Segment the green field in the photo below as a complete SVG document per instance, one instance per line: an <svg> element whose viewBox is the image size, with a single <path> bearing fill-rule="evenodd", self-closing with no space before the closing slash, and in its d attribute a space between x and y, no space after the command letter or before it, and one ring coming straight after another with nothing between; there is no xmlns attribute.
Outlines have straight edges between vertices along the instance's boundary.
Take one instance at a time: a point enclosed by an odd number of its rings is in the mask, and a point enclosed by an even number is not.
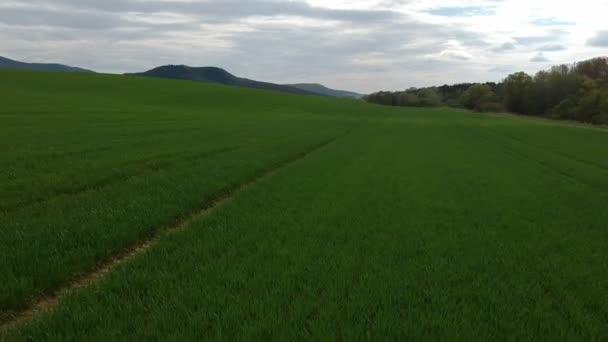
<svg viewBox="0 0 608 342"><path fill-rule="evenodd" d="M117 340L142 339L285 340L470 339L599 340L608 338L608 130L554 122L438 109L412 109L381 107L354 101L291 95L186 82L103 75L57 74L1 71L0 76L0 298L0 340ZM73 282L86 277L151 238L156 244L85 287L68 289ZM53 306L12 324L32 307L62 291L66 293ZM220 199L229 199L206 216L197 215ZM183 229L167 234L176 225Z"/></svg>

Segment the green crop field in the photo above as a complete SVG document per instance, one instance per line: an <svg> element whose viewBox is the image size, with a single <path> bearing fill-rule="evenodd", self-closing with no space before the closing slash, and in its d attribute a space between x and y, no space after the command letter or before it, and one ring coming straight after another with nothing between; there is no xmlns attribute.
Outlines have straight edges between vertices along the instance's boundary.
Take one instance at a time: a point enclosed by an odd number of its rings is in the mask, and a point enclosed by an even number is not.
<svg viewBox="0 0 608 342"><path fill-rule="evenodd" d="M188 82L119 76L1 71L0 82L0 339L5 340L341 340L503 340L600 340L608 338L608 130L515 117L470 113L447 109L412 109L381 107L354 101L290 95ZM106 266L121 257L125 260L109 271ZM135 254L144 241L155 242Z"/></svg>

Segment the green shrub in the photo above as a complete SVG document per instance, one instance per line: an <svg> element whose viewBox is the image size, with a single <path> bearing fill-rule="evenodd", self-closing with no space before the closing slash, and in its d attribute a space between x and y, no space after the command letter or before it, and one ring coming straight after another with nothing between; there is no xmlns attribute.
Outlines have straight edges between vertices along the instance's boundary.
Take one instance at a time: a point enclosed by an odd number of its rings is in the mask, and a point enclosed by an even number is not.
<svg viewBox="0 0 608 342"><path fill-rule="evenodd" d="M504 106L502 103L496 102L485 102L478 104L478 105L475 109L480 112L504 112L505 110Z"/></svg>

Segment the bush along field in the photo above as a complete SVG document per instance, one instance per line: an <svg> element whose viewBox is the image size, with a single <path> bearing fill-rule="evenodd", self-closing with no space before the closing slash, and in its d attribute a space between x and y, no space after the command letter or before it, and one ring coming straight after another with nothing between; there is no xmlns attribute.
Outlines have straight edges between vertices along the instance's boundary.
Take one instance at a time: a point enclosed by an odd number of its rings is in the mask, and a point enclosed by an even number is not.
<svg viewBox="0 0 608 342"><path fill-rule="evenodd" d="M221 340L262 339L484 339L593 340L605 338L608 327L608 209L608 131L601 129L555 122L486 115L448 109L392 108L345 100L299 96L194 83L117 76L0 72L1 122L0 247L0 340L214 339Z"/></svg>

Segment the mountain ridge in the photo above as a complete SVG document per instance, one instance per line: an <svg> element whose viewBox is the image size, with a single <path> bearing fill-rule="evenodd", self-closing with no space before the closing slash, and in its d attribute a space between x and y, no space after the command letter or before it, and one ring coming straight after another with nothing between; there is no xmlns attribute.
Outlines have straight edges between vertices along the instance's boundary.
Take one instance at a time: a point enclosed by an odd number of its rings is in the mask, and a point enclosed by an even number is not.
<svg viewBox="0 0 608 342"><path fill-rule="evenodd" d="M82 68L70 66L62 64L52 63L28 63L14 60L4 57L0 56L0 69L11 70L22 70L41 71L64 72L96 73L94 71Z"/></svg>
<svg viewBox="0 0 608 342"><path fill-rule="evenodd" d="M222 68L212 66L194 67L183 65L163 65L144 72L134 73L128 73L124 75L162 78L194 81L257 89L276 91L292 94L344 98L362 99L363 95L354 92L332 89L316 83L279 84L238 77Z"/></svg>
<svg viewBox="0 0 608 342"><path fill-rule="evenodd" d="M284 84L287 86L305 90L326 95L331 97L344 98L361 99L365 96L356 92L341 90L333 89L317 83L296 83L294 84Z"/></svg>
<svg viewBox="0 0 608 342"><path fill-rule="evenodd" d="M301 95L330 97L339 98L362 99L364 95L359 94L355 92L332 89L317 83L304 83L282 84L260 81L239 77L221 68L212 66L194 67L183 65L164 65L143 72L131 73L126 73L123 75L161 78L168 79L186 80L209 83L280 92ZM55 63L31 63L19 61L0 56L0 69L60 72L87 73L96 73L94 71L78 67Z"/></svg>
<svg viewBox="0 0 608 342"><path fill-rule="evenodd" d="M186 80L209 83L221 84L223 85L274 91L300 95L323 96L324 95L289 86L259 81L238 77L221 68L208 66L204 67L192 67L184 65L163 65L141 73L129 73L124 75L171 79Z"/></svg>

